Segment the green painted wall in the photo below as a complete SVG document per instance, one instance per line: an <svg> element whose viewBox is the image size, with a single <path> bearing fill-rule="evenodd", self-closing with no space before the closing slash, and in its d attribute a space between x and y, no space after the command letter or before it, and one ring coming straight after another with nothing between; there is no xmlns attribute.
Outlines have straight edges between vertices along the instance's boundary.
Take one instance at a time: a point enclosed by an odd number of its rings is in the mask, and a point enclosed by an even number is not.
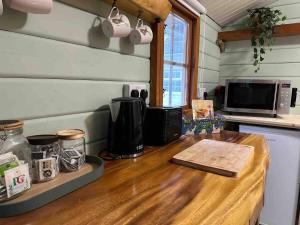
<svg viewBox="0 0 300 225"><path fill-rule="evenodd" d="M99 26L110 10L110 6L98 0L83 1L73 0L54 1L54 6L51 14L43 15L22 13L5 7L4 15L0 17L0 91L1 101L0 120L7 119L25 119L25 135L52 133L64 128L78 128L86 131L88 151L93 154L105 147L109 115L108 105L111 99L122 95L122 85L126 82L140 82L149 85L150 77L150 45L133 46L127 38L115 38L109 39L104 36ZM215 42L220 27L208 17L206 23L206 36L204 40L204 18L201 17L200 73L203 77L204 86L209 92L218 84L220 52ZM133 27L136 22L135 16L128 15ZM205 59L202 63L202 54L205 54ZM207 47L203 50L204 42Z"/></svg>
<svg viewBox="0 0 300 225"><path fill-rule="evenodd" d="M292 80L292 86L298 88L298 96L296 108L291 108L291 113L296 114L300 114L300 36L292 36L288 37L276 38L272 52L267 52L265 59L261 67L261 70L256 74L252 65L253 61L253 53L249 40L243 41L226 42L226 52L221 54L220 69L220 83L224 84L225 78L244 78L267 79L283 79ZM269 6L271 7L280 9L284 15L287 15L288 19L285 23L293 23L300 22L300 0L280 0ZM245 25L245 17L224 28L223 30L231 30L241 28Z"/></svg>
<svg viewBox="0 0 300 225"><path fill-rule="evenodd" d="M219 48L216 44L217 37L220 30L221 32L221 27L218 25L211 19L207 16L205 20L205 15L201 16L200 33L201 33L200 40L200 44L199 67L199 72L198 87L204 87L209 94L212 95L214 88L218 85L220 68L219 66L220 58L220 52ZM206 21L206 27L204 30L205 24Z"/></svg>
<svg viewBox="0 0 300 225"><path fill-rule="evenodd" d="M1 101L0 120L19 118L25 120L25 135L52 133L64 128L79 128L87 131L88 152L95 153L105 147L109 115L108 106L111 99L122 95L122 85L126 82L141 82L149 85L150 75L150 45L133 46L127 38L116 38L108 39L103 35L99 26L104 17L108 14L111 7L98 0L90 1L81 5L80 1L64 0L65 3L54 1L53 11L47 15L26 14L9 9L5 7L4 14L0 19L0 91ZM136 21L134 17L129 15L130 22L134 25ZM77 2L78 6L74 7L64 3L75 4Z"/></svg>

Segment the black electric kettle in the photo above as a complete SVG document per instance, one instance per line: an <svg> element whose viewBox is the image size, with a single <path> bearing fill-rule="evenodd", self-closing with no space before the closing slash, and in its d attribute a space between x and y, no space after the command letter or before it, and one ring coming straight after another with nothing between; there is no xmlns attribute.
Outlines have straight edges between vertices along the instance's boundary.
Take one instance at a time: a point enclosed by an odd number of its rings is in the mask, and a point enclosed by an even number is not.
<svg viewBox="0 0 300 225"><path fill-rule="evenodd" d="M144 100L140 98L126 97L112 99L110 107L111 109L111 116L109 136L109 152L114 155L119 156L123 158L132 158L137 157L143 154L144 147L143 142L143 123L145 114L146 106Z"/></svg>

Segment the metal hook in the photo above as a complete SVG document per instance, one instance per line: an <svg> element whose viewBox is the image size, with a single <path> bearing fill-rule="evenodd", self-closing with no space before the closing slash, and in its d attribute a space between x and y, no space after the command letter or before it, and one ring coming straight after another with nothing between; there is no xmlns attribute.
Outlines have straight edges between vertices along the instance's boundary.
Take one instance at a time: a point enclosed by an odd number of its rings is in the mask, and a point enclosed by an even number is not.
<svg viewBox="0 0 300 225"><path fill-rule="evenodd" d="M119 0L114 0L112 6L112 8L117 6L117 1Z"/></svg>
<svg viewBox="0 0 300 225"><path fill-rule="evenodd" d="M138 10L138 14L137 18L138 20L142 18L141 17L143 12L142 10Z"/></svg>

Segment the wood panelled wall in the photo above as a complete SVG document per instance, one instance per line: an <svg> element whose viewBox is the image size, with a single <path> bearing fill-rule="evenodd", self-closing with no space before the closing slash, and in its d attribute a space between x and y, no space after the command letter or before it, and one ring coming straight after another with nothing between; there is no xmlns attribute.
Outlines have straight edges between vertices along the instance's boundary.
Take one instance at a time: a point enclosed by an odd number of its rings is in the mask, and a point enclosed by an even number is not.
<svg viewBox="0 0 300 225"><path fill-rule="evenodd" d="M150 67L149 63L150 51L150 45L133 46L127 38L115 38L109 39L104 36L99 27L103 19L108 13L111 7L99 0L91 0L84 3L84 10L70 6L61 2L54 1L53 11L47 15L26 14L5 8L4 14L0 19L0 120L21 118L25 120L25 135L52 133L64 128L79 128L87 131L87 146L89 152L95 154L106 145L107 132L109 117L109 110L108 105L111 99L122 95L122 87L125 82L141 82L148 85L150 78ZM134 27L136 21L134 17L129 15L129 19ZM72 0L64 0L68 3L72 3ZM96 11L100 14L91 13Z"/></svg>
<svg viewBox="0 0 300 225"><path fill-rule="evenodd" d="M227 42L225 53L221 54L220 71L220 83L224 84L226 78L274 79L283 79L292 80L292 86L298 88L298 95L296 108L291 108L291 113L296 114L300 114L300 36L293 36L289 37L276 38L272 52L268 51L260 71L256 74L252 65L253 61L253 51L250 45L250 40L244 41L239 41ZM269 6L271 7L280 9L284 15L287 15L288 19L285 23L291 23L300 22L300 0L280 0ZM245 25L245 19L242 19L224 28L223 30L239 29Z"/></svg>
<svg viewBox="0 0 300 225"><path fill-rule="evenodd" d="M202 15L201 18L200 30L201 34L200 41L200 45L199 68L199 87L202 87L201 77L203 77L203 86L209 94L209 95L213 95L214 88L218 85L220 68L219 66L220 58L220 52L219 48L216 44L217 37L220 30L221 32L221 27L212 20L207 16L205 20L205 15ZM204 29L205 24L206 19L206 29ZM204 36L204 34L204 30L206 32ZM204 60L202 59L204 54Z"/></svg>

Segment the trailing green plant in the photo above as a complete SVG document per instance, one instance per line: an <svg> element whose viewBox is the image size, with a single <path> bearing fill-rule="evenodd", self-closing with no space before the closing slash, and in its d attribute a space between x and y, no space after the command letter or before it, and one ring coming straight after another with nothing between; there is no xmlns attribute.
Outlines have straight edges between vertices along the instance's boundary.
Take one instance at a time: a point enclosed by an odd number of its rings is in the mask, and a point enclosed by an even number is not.
<svg viewBox="0 0 300 225"><path fill-rule="evenodd" d="M249 20L248 24L252 31L251 45L252 45L254 53L254 61L253 65L256 67L255 72L256 74L260 68L260 64L264 59L266 52L267 46L271 52L272 48L269 46L272 46L274 42L273 33L274 35L274 28L280 21L285 21L287 17L282 15L281 11L277 9L273 10L267 7L263 7L261 8L257 8L248 10L249 16Z"/></svg>

